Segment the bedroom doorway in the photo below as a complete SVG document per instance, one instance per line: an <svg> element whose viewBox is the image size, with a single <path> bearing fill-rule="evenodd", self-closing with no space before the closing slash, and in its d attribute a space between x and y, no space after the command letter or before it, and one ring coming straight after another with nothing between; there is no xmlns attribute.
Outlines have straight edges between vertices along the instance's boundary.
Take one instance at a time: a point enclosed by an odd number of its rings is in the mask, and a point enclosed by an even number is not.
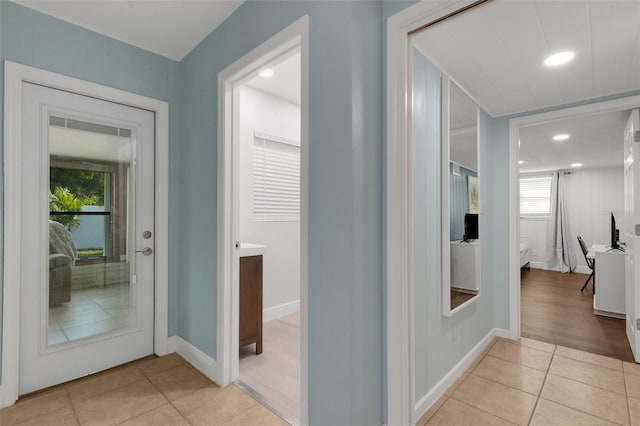
<svg viewBox="0 0 640 426"><path fill-rule="evenodd" d="M633 362L634 358L626 334L626 322L631 319L625 315L625 261L624 244L616 250L616 242L624 242L628 233L626 229L624 170L625 166L624 129L632 109L640 104L637 96L517 118L510 121L510 145L514 152L510 167L518 172L512 174L511 203L511 230L517 229L515 239L511 236L511 332L517 331L516 337L528 337L571 348ZM562 232L562 238L555 237L558 233L549 230L555 223ZM597 255L600 259L600 268L591 269ZM563 254L558 258L548 255L550 251ZM582 238L586 249L584 253L578 238Z"/></svg>
<svg viewBox="0 0 640 426"><path fill-rule="evenodd" d="M154 113L41 86L25 83L23 93L23 117L22 234L22 282L38 282L38 286L21 285L20 394L28 393L127 362L153 353L154 237Z"/></svg>

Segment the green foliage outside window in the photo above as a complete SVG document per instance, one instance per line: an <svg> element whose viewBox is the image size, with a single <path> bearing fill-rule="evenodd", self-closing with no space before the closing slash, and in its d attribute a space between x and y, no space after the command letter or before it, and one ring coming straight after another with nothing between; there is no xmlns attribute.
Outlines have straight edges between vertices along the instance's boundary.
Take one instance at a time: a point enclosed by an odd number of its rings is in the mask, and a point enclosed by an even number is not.
<svg viewBox="0 0 640 426"><path fill-rule="evenodd" d="M108 173L83 170L79 170L51 167L50 170L50 191L54 192L56 187L67 188L73 194L80 198L87 197L96 197L95 205L104 205L105 179Z"/></svg>
<svg viewBox="0 0 640 426"><path fill-rule="evenodd" d="M90 205L96 205L98 200L97 195L83 196L79 196L73 193L67 188L56 186L54 191L49 193L49 206L50 212L71 212L81 211L83 206ZM79 219L78 215L57 215L51 213L51 219L64 225L67 229L71 230L79 225Z"/></svg>

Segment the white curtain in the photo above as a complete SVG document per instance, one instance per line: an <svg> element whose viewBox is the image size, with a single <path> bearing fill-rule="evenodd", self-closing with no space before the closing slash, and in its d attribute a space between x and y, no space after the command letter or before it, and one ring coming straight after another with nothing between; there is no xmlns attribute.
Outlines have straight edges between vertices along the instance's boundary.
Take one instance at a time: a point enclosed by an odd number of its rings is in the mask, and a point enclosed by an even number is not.
<svg viewBox="0 0 640 426"><path fill-rule="evenodd" d="M556 172L553 176L551 191L551 203L547 231L547 240L545 266L547 269L556 270L562 272L571 272L575 269L577 264L574 246L568 218L567 207L565 201L565 174Z"/></svg>

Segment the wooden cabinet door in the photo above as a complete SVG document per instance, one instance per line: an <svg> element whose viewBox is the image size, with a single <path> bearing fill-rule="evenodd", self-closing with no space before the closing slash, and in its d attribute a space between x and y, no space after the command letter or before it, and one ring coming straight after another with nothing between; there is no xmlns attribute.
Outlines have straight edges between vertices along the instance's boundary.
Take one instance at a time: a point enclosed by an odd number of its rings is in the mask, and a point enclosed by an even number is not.
<svg viewBox="0 0 640 426"><path fill-rule="evenodd" d="M239 316L239 342L240 348L256 342L256 354L262 353L262 319L263 315L262 302L262 256L249 256L240 258L240 279L239 298L240 305Z"/></svg>

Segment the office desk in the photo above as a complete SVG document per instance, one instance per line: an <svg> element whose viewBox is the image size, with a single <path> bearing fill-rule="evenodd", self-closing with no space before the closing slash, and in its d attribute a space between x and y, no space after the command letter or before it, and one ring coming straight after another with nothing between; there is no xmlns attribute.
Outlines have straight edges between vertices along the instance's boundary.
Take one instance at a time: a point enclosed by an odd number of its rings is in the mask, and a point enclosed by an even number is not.
<svg viewBox="0 0 640 426"><path fill-rule="evenodd" d="M625 259L624 252L617 250L609 251L608 246L602 245L593 245L587 254L587 258L595 260L595 269L594 273L595 279L594 313L600 315L623 319L625 318Z"/></svg>

